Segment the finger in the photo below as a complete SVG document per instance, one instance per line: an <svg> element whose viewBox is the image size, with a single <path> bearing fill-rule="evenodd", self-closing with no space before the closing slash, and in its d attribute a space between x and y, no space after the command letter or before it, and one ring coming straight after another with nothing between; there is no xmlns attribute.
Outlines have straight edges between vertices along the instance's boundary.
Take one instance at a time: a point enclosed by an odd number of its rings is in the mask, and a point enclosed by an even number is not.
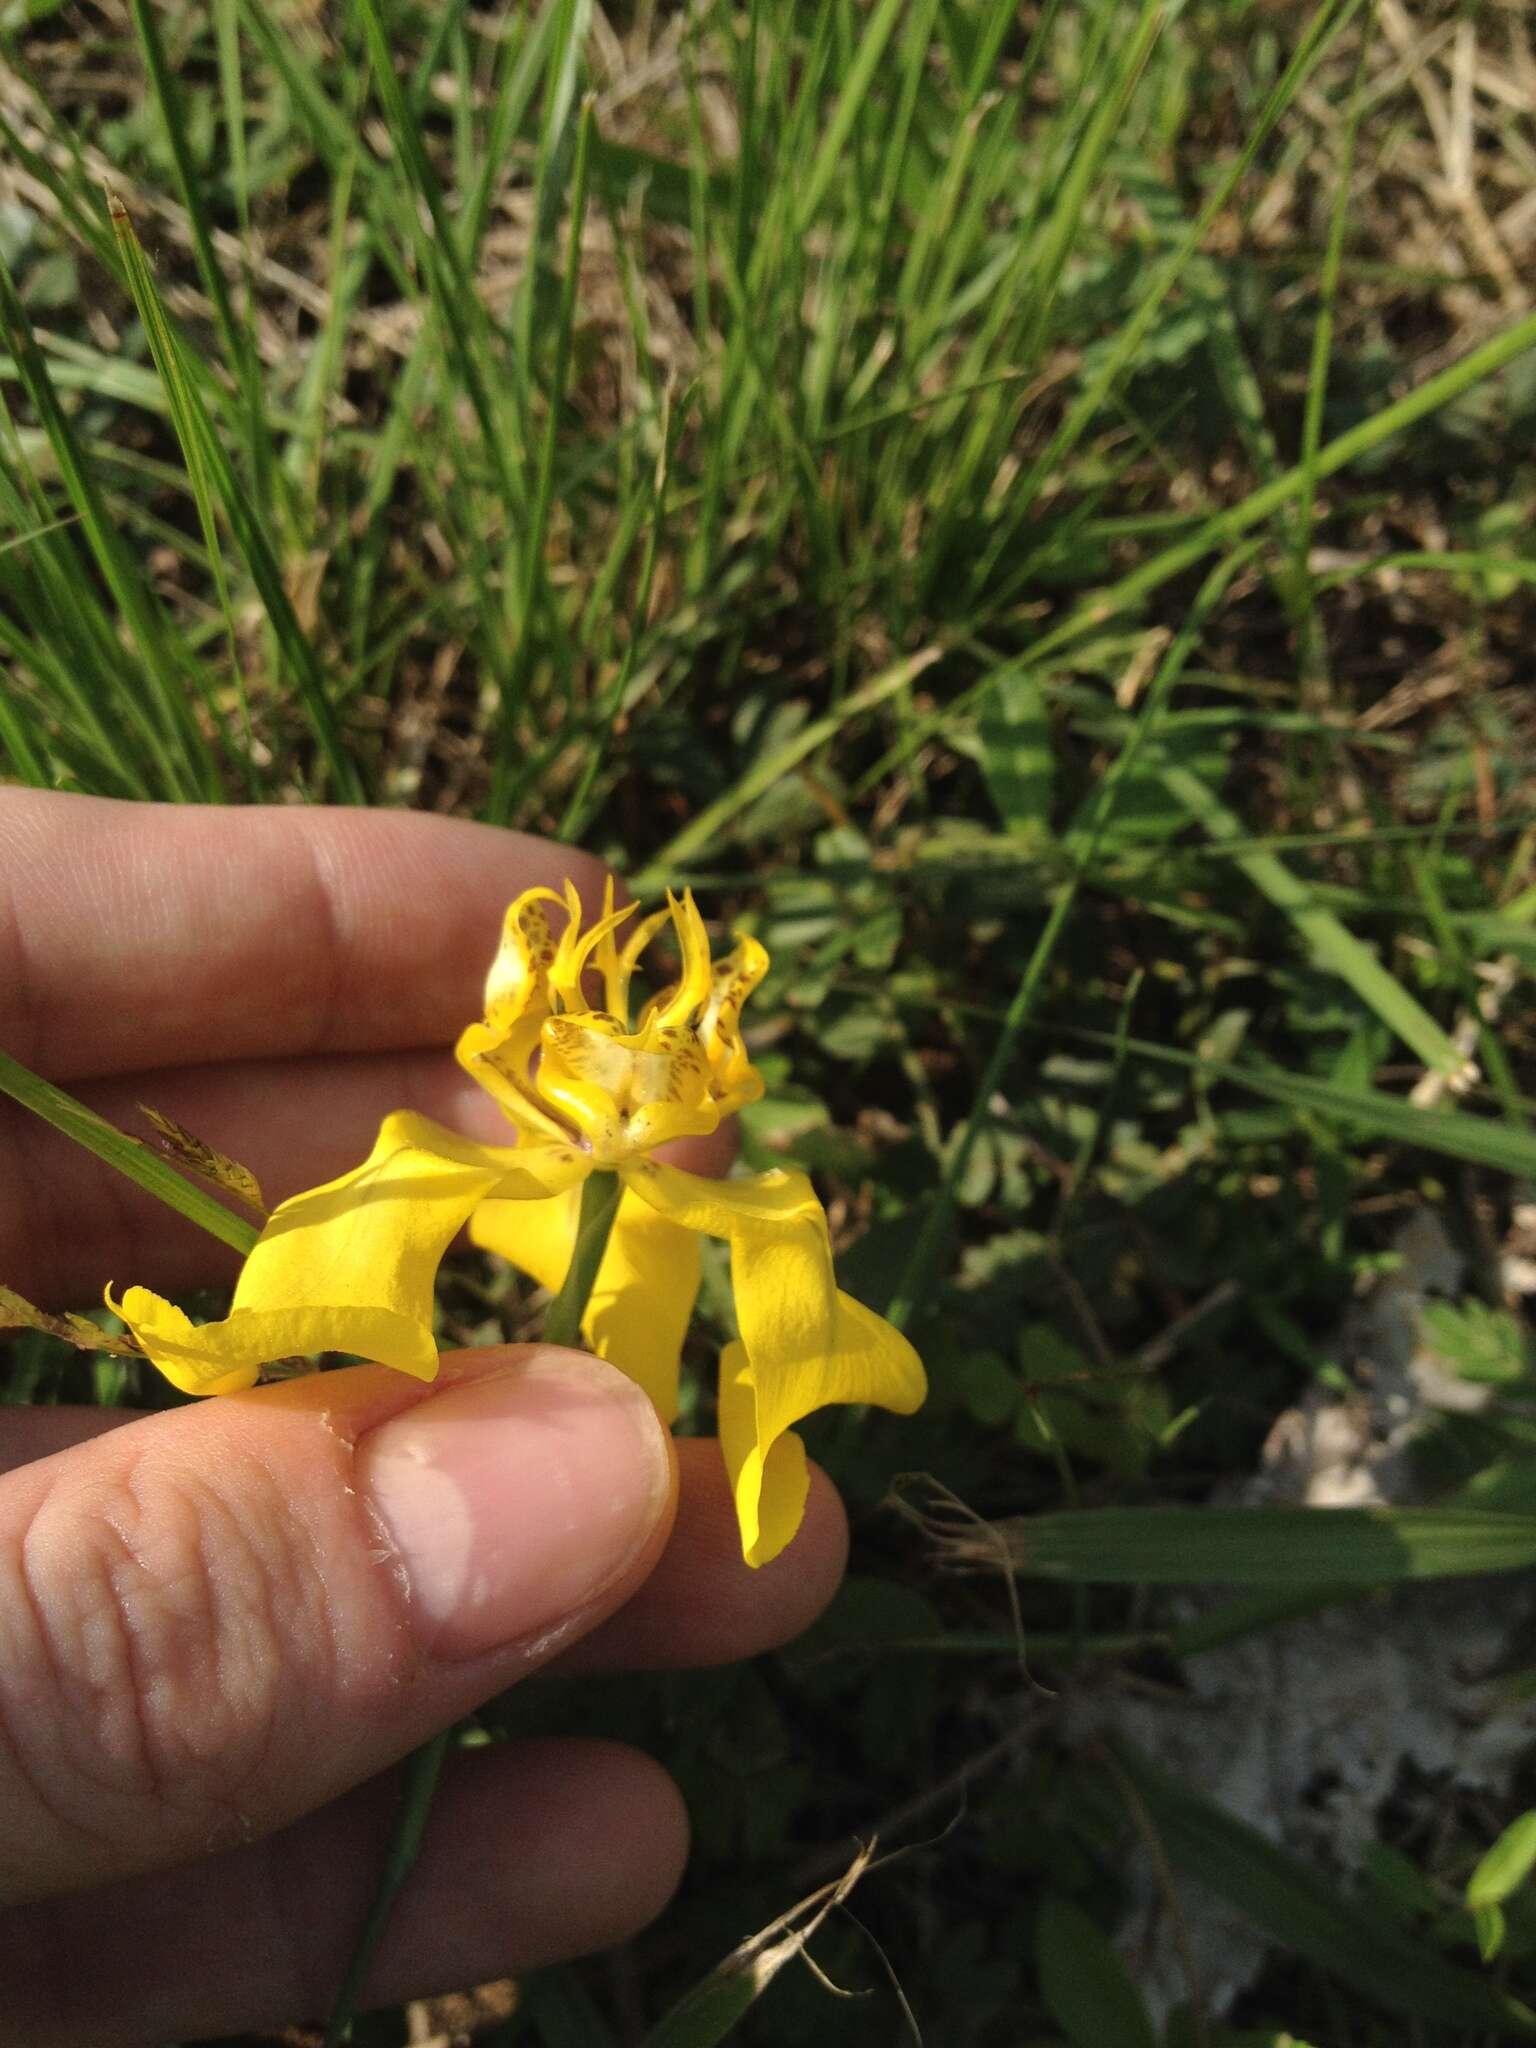
<svg viewBox="0 0 1536 2048"><path fill-rule="evenodd" d="M410 1051L172 1069L84 1086L80 1096L121 1130L148 1135L139 1103L160 1110L254 1172L269 1204L336 1177L368 1155L382 1116L393 1108L415 1110L484 1143L509 1144L514 1134L496 1104L442 1051ZM19 1106L0 1097L0 1282L47 1306L99 1300L103 1284L134 1282L170 1292L231 1281L239 1256ZM703 1173L724 1172L734 1152L734 1124L706 1138L680 1141L676 1162Z"/></svg>
<svg viewBox="0 0 1536 2048"><path fill-rule="evenodd" d="M624 1605L554 1662L560 1673L694 1667L726 1663L761 1654L793 1639L814 1621L840 1584L848 1553L846 1519L835 1487L814 1464L804 1521L789 1547L769 1565L754 1569L743 1561L735 1512L718 1444L713 1438L677 1441L678 1491L676 1514L665 1549L648 1578ZM0 1410L0 1472L137 1419L126 1411L64 1406Z"/></svg>
<svg viewBox="0 0 1536 2048"><path fill-rule="evenodd" d="M1 1924L0 1997L9 2036L37 2048L141 2048L145 2043L277 2026L323 2015L338 1987L381 1866L394 1809L391 1788L375 1785L267 1840L179 1870L20 1910ZM638 1931L664 1907L681 1874L687 1843L687 1819L672 1781L649 1759L612 1743L561 1741L523 1744L456 1757L440 1782L419 1861L392 1917L364 1998L364 2006L463 1987L612 1945Z"/></svg>
<svg viewBox="0 0 1536 2048"><path fill-rule="evenodd" d="M642 1391L599 1361L552 1347L453 1353L433 1388L375 1366L318 1375L143 1419L0 1479L0 1900L33 1897L151 1868L270 1831L368 1776L549 1657L622 1603L655 1563L668 1535L676 1486L669 1443Z"/></svg>
<svg viewBox="0 0 1536 2048"><path fill-rule="evenodd" d="M162 806L13 788L0 790L0 1045L23 1062L59 1080L201 1061L448 1044L475 1014L506 904L524 888L574 879L589 910L601 903L604 868L593 856L519 833L428 814L387 811Z"/></svg>
<svg viewBox="0 0 1536 2048"><path fill-rule="evenodd" d="M804 1520L789 1546L769 1564L753 1569L743 1559L735 1507L718 1443L712 1439L678 1440L679 1506L669 1543L654 1571L627 1603L556 1662L559 1673L700 1667L731 1663L781 1646L808 1628L836 1592L847 1563L848 1531L842 1503L830 1479L814 1464Z"/></svg>

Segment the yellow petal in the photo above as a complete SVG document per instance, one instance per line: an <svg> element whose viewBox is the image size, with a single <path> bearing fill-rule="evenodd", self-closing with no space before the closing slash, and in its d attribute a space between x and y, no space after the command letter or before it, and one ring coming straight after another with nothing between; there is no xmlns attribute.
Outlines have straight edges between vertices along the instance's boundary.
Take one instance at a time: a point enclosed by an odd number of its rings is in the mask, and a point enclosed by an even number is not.
<svg viewBox="0 0 1536 2048"><path fill-rule="evenodd" d="M803 1507L803 1491L795 1495L794 1454L774 1451L797 1420L831 1403L872 1403L906 1414L920 1405L927 1391L923 1368L908 1340L874 1313L836 1288L825 1216L806 1175L783 1169L740 1181L711 1181L647 1159L624 1170L623 1178L636 1195L681 1226L730 1240L732 1283L745 1360L733 1366L729 1391L734 1462L732 1477L745 1554L750 1563L763 1563L790 1539ZM740 1401L751 1392L751 1429L749 1438Z"/></svg>
<svg viewBox="0 0 1536 2048"><path fill-rule="evenodd" d="M727 1181L704 1178L648 1158L626 1165L622 1177L636 1195L681 1226L731 1242L733 1282L742 1337L754 1359L765 1342L794 1357L817 1358L831 1349L836 1292L825 1215L807 1176L795 1171L777 1170L745 1179Z"/></svg>
<svg viewBox="0 0 1536 2048"><path fill-rule="evenodd" d="M561 1125L538 1100L531 1079L531 1060L538 1048L544 1014L541 1010L503 1027L480 1023L470 1024L460 1035L454 1050L458 1064L493 1098L518 1131L541 1142L565 1136Z"/></svg>
<svg viewBox="0 0 1536 2048"><path fill-rule="evenodd" d="M228 1323L195 1326L182 1310L142 1286L129 1286L119 1303L109 1287L105 1290L105 1302L130 1328L154 1364L180 1391L193 1395L233 1394L255 1384L261 1362L241 1341L238 1331L231 1336ZM281 1349L272 1356L287 1355Z"/></svg>
<svg viewBox="0 0 1536 2048"><path fill-rule="evenodd" d="M675 1420L681 1349L699 1284L700 1252L697 1234L672 1223L626 1190L621 1200L583 1322L583 1334L593 1350L642 1386L667 1424ZM571 1258L579 1210L579 1193L575 1191L548 1201L487 1201L474 1213L470 1227L472 1241L503 1256L553 1293L563 1283Z"/></svg>
<svg viewBox="0 0 1536 2048"><path fill-rule="evenodd" d="M628 992L631 979L640 955L654 933L670 914L665 909L644 920L631 932L622 949L615 944L614 932L622 919L614 916L613 877L606 877L602 921L605 927L593 951L592 963L603 980L605 1010L627 1028L629 1014Z"/></svg>
<svg viewBox="0 0 1536 2048"><path fill-rule="evenodd" d="M385 1120L367 1162L331 1183L303 1192L275 1210L239 1276L228 1318L194 1327L180 1311L142 1288L129 1289L119 1310L151 1358L184 1392L216 1394L252 1383L259 1366L285 1356L331 1350L354 1353L429 1380L439 1363L431 1328L436 1271L447 1248L477 1204L492 1192L542 1197L585 1176L590 1162L570 1146L495 1148L477 1145L413 1113L396 1113Z"/></svg>
<svg viewBox="0 0 1536 2048"><path fill-rule="evenodd" d="M581 986L583 974L595 954L599 961L598 972L602 973L603 947L613 952L612 937L615 930L634 915L634 905L614 911L610 909L583 935L575 921L568 925L549 975L550 990L565 1011L575 1014L584 1013L591 1007ZM605 992L608 984L604 975Z"/></svg>
<svg viewBox="0 0 1536 2048"><path fill-rule="evenodd" d="M561 904L563 898L552 889L539 887L523 892L506 910L498 952L488 974L484 995L486 1023L504 1030L534 1007L547 1013L546 978L557 952L543 903Z"/></svg>
<svg viewBox="0 0 1536 2048"><path fill-rule="evenodd" d="M680 901L668 892L667 904L681 952L681 979L654 999L644 1014L664 1025L688 1023L707 1001L712 986L712 971L707 933L690 891L686 890Z"/></svg>
<svg viewBox="0 0 1536 2048"><path fill-rule="evenodd" d="M641 956L654 937L670 920L672 912L664 907L645 918L627 938L619 955L615 981L609 995L608 1006L612 1014L627 1019L629 1012L629 988Z"/></svg>
<svg viewBox="0 0 1536 2048"><path fill-rule="evenodd" d="M666 1425L676 1420L681 1351L700 1283L701 1251L698 1235L664 1217L625 1189L593 1292L586 1326L596 1352L642 1385Z"/></svg>
<svg viewBox="0 0 1536 2048"><path fill-rule="evenodd" d="M469 1233L473 1244L501 1256L553 1294L559 1290L569 1269L581 1199L578 1187L557 1197L523 1202L494 1198L481 1203L470 1218Z"/></svg>
<svg viewBox="0 0 1536 2048"><path fill-rule="evenodd" d="M563 1016L549 1019L542 1031L537 1086L543 1100L580 1133L599 1160L605 1164L622 1145L623 1125L615 1090L625 1091L632 1062L626 1050L616 1043L611 1020Z"/></svg>
<svg viewBox="0 0 1536 2048"><path fill-rule="evenodd" d="M662 1101L643 1105L631 1113L625 1128L624 1157L647 1153L660 1146L687 1137L712 1135L718 1128L723 1114L720 1105L707 1101L694 1106L675 1102Z"/></svg>
<svg viewBox="0 0 1536 2048"><path fill-rule="evenodd" d="M788 1544L800 1525L809 1488L809 1475L803 1443L794 1431L785 1431L764 1450L759 1442L755 1389L752 1383L744 1344L732 1341L722 1352L719 1373L718 1424L722 1452L737 1508L744 1558L754 1568L771 1560Z"/></svg>
<svg viewBox="0 0 1536 2048"><path fill-rule="evenodd" d="M740 1037L740 1020L743 1007L768 970L769 958L765 948L751 935L738 933L731 953L712 964L712 988L699 1022L698 1033L710 1062L715 1096L722 1098L743 1092L738 1100L756 1100L762 1094L762 1083L752 1066Z"/></svg>

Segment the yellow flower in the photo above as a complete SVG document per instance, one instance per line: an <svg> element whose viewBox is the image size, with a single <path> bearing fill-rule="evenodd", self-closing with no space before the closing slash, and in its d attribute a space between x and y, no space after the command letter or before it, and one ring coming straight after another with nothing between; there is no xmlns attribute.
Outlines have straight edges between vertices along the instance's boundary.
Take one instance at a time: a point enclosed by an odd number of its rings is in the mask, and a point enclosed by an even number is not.
<svg viewBox="0 0 1536 2048"><path fill-rule="evenodd" d="M564 1281L575 1243L581 1183L598 1170L616 1173L623 1188L582 1327L590 1346L644 1386L665 1421L676 1417L680 1353L699 1284L701 1234L727 1240L740 1339L726 1346L720 1364L719 1429L747 1562L761 1565L780 1551L798 1528L809 1482L795 1423L826 1403L872 1403L911 1413L926 1394L921 1363L903 1336L835 1285L826 1217L805 1174L786 1169L720 1182L686 1173L651 1156L659 1144L706 1133L763 1090L740 1037L741 1008L768 968L765 950L748 936L716 963L691 895L642 921L621 947L615 935L631 914L611 907L585 932L574 887L529 890L510 906L486 987L484 1018L461 1034L458 1061L496 1099L517 1133L515 1147L480 1146L410 1112L386 1117L368 1160L338 1180L295 1196L275 1210L241 1273L227 1318L201 1327L148 1290L132 1286L115 1306L157 1366L185 1392L216 1395L252 1385L262 1366L289 1355L341 1349L430 1380L438 1369L431 1321L437 1266L461 1228L554 1291ZM681 978L631 1017L629 987L644 946L670 920L681 953ZM557 943L545 905L567 914Z"/></svg>

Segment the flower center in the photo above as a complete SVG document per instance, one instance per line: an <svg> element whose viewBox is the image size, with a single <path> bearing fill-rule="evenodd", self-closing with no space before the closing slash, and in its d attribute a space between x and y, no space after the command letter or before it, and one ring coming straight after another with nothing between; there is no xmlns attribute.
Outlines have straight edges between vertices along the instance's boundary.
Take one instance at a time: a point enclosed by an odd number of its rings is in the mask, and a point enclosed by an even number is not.
<svg viewBox="0 0 1536 2048"><path fill-rule="evenodd" d="M755 940L741 935L730 955L712 963L703 925L689 896L646 919L619 947L614 935L629 915L606 906L598 921L583 931L576 891L567 888L567 925L557 946L551 942L542 902L554 892L533 890L510 907L501 950L487 984L485 1021L466 1030L457 1048L461 1063L495 1095L519 1129L545 1140L576 1141L602 1166L614 1167L677 1137L710 1134L725 1116L763 1092L740 1035L740 1009L766 970L767 956ZM654 932L669 922L674 928L683 970L678 981L645 1004L633 1029L628 989L641 952ZM588 1007L593 978L602 982L604 1008Z"/></svg>
<svg viewBox="0 0 1536 2048"><path fill-rule="evenodd" d="M622 1021L605 1012L547 1018L540 1029L541 1055L535 1078L537 1093L571 1124L600 1164L616 1164L672 1136L713 1130L719 1120L719 1107L710 1100L710 1066L692 1029L646 1022L638 1032L627 1032Z"/></svg>

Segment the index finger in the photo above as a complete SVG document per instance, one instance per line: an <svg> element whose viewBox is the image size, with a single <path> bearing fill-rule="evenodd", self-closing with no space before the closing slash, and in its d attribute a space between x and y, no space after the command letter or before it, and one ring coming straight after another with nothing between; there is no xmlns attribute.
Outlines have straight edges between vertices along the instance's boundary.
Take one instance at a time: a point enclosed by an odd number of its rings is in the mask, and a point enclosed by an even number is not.
<svg viewBox="0 0 1536 2048"><path fill-rule="evenodd" d="M0 1048L58 1081L178 1064L341 1051L378 1051L447 1044L475 1013L506 903L525 888L574 880L589 911L600 904L606 868L592 856L515 831L406 811L167 806L12 788L0 790Z"/></svg>

